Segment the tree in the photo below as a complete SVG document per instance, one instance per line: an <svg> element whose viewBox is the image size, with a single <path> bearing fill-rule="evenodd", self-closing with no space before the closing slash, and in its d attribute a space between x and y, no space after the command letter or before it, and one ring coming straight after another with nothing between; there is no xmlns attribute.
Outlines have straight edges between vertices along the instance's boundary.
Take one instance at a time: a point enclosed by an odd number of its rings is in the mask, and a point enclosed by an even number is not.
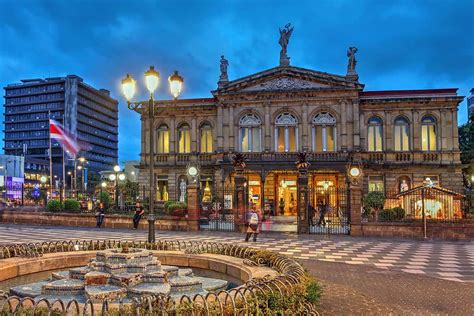
<svg viewBox="0 0 474 316"><path fill-rule="evenodd" d="M131 181L127 179L125 183L119 184L119 191L122 192L123 196L123 200L124 200L126 204L133 204L135 201L137 196L139 196L139 187L138 183L134 182Z"/></svg>
<svg viewBox="0 0 474 316"><path fill-rule="evenodd" d="M363 199L363 204L364 208L369 209L374 211L375 213L376 220L378 220L378 214L381 209L383 209L385 202L385 197L384 193L376 191L372 191L374 192L369 192Z"/></svg>
<svg viewBox="0 0 474 316"><path fill-rule="evenodd" d="M471 178L474 174L474 117L471 117L470 121L465 124L460 126L458 130L459 132L459 142L461 153L461 160L464 165L463 172L464 183L465 187L473 186L471 182Z"/></svg>

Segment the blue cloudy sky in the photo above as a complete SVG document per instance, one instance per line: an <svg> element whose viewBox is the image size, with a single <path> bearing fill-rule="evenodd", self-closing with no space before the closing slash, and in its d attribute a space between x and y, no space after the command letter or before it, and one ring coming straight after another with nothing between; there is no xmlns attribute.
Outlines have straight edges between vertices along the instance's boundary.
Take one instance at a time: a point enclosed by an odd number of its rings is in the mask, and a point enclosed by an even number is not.
<svg viewBox="0 0 474 316"><path fill-rule="evenodd" d="M17 82L21 79L76 74L84 78L86 82L98 88L106 88L120 101L119 160L138 159L140 130L138 116L127 110L119 91L119 80L129 71L138 80L149 65L154 65L166 78L175 68L186 78L183 98L210 97L209 91L215 88L219 72L219 56L223 53L230 62L229 77L233 79L276 66L279 58L278 29L289 21L296 27L287 50L293 65L338 74L345 74L347 46L358 46L358 70L361 82L367 85L365 90L415 89L456 87L465 97L474 86L474 0L420 0L416 1L370 0L341 1L337 0L287 1L280 0L242 1L175 0L171 1L75 0L0 0L0 86ZM467 121L466 100L459 110L459 124ZM158 92L163 99L170 97L163 83Z"/></svg>

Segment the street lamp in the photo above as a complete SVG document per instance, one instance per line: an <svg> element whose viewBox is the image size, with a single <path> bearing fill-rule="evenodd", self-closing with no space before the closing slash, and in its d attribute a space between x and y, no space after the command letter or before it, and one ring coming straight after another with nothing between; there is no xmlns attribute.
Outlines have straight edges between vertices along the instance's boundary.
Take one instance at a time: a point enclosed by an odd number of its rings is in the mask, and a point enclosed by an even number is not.
<svg viewBox="0 0 474 316"><path fill-rule="evenodd" d="M100 191L99 202L102 202L102 198L103 188L104 190L107 186L107 183L104 181L102 181L100 187Z"/></svg>
<svg viewBox="0 0 474 316"><path fill-rule="evenodd" d="M40 181L42 185L42 189L43 189L46 183L47 179L47 177L45 176L41 176L40 179ZM47 204L47 194L45 194L45 207Z"/></svg>
<svg viewBox="0 0 474 316"><path fill-rule="evenodd" d="M150 66L150 69L145 72L145 83L150 95L149 100L136 102L131 101L136 91L136 82L129 74L121 81L123 94L127 100L128 108L131 110L135 110L143 115L147 112L149 121L149 183L149 210L148 221L149 225L148 242L155 242L155 219L156 221L154 210L155 189L154 172L154 123L155 107L157 104L154 99L154 93L159 84L160 74L155 70L153 66ZM184 80L176 71L168 78L170 91L175 101L181 93Z"/></svg>

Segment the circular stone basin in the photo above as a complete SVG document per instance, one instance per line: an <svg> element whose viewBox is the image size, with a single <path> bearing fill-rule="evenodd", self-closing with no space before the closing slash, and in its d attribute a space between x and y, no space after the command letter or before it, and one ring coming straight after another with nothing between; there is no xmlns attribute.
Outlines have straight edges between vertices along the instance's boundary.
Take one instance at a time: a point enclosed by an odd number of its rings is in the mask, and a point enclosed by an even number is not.
<svg viewBox="0 0 474 316"><path fill-rule="evenodd" d="M92 258L87 266L79 267L64 271L53 272L49 280L12 287L9 293L22 297L32 297L38 300L44 298L51 300L61 299L66 302L74 299L81 303L89 299L94 303L98 303L106 299L112 302L121 299L126 302L133 298L139 298L146 295L169 295L177 299L183 295L192 296L196 294L204 295L210 292L215 292L226 289L229 281L213 278L195 276L192 268L179 268L175 266L167 265L162 266L160 261L150 251L143 249L130 249L124 254L119 248L97 252L95 258Z"/></svg>

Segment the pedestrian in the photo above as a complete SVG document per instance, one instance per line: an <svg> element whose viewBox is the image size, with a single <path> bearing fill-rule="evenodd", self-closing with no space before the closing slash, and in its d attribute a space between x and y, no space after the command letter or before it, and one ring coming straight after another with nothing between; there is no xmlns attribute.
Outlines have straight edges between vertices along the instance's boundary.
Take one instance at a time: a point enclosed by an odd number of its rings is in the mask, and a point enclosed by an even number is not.
<svg viewBox="0 0 474 316"><path fill-rule="evenodd" d="M315 212L315 208L310 204L308 204L308 217L310 226L314 226L314 220Z"/></svg>
<svg viewBox="0 0 474 316"><path fill-rule="evenodd" d="M255 208L256 207L252 207L250 211L247 214L246 219L247 225L247 229L245 241L248 242L253 233L253 242L256 242L259 231L259 216Z"/></svg>
<svg viewBox="0 0 474 316"><path fill-rule="evenodd" d="M141 205L140 202L137 201L135 207L135 214L133 218L133 223L134 229L137 229L139 225L139 223L143 214L144 214L144 209Z"/></svg>
<svg viewBox="0 0 474 316"><path fill-rule="evenodd" d="M326 226L326 222L325 217L326 214L328 209L327 205L324 200L324 202L320 202L319 207L320 213L320 217L318 222L318 226L322 226L320 225Z"/></svg>
<svg viewBox="0 0 474 316"><path fill-rule="evenodd" d="M96 223L98 228L101 228L102 225L104 220L105 214L105 206L103 202L100 202L96 213Z"/></svg>

